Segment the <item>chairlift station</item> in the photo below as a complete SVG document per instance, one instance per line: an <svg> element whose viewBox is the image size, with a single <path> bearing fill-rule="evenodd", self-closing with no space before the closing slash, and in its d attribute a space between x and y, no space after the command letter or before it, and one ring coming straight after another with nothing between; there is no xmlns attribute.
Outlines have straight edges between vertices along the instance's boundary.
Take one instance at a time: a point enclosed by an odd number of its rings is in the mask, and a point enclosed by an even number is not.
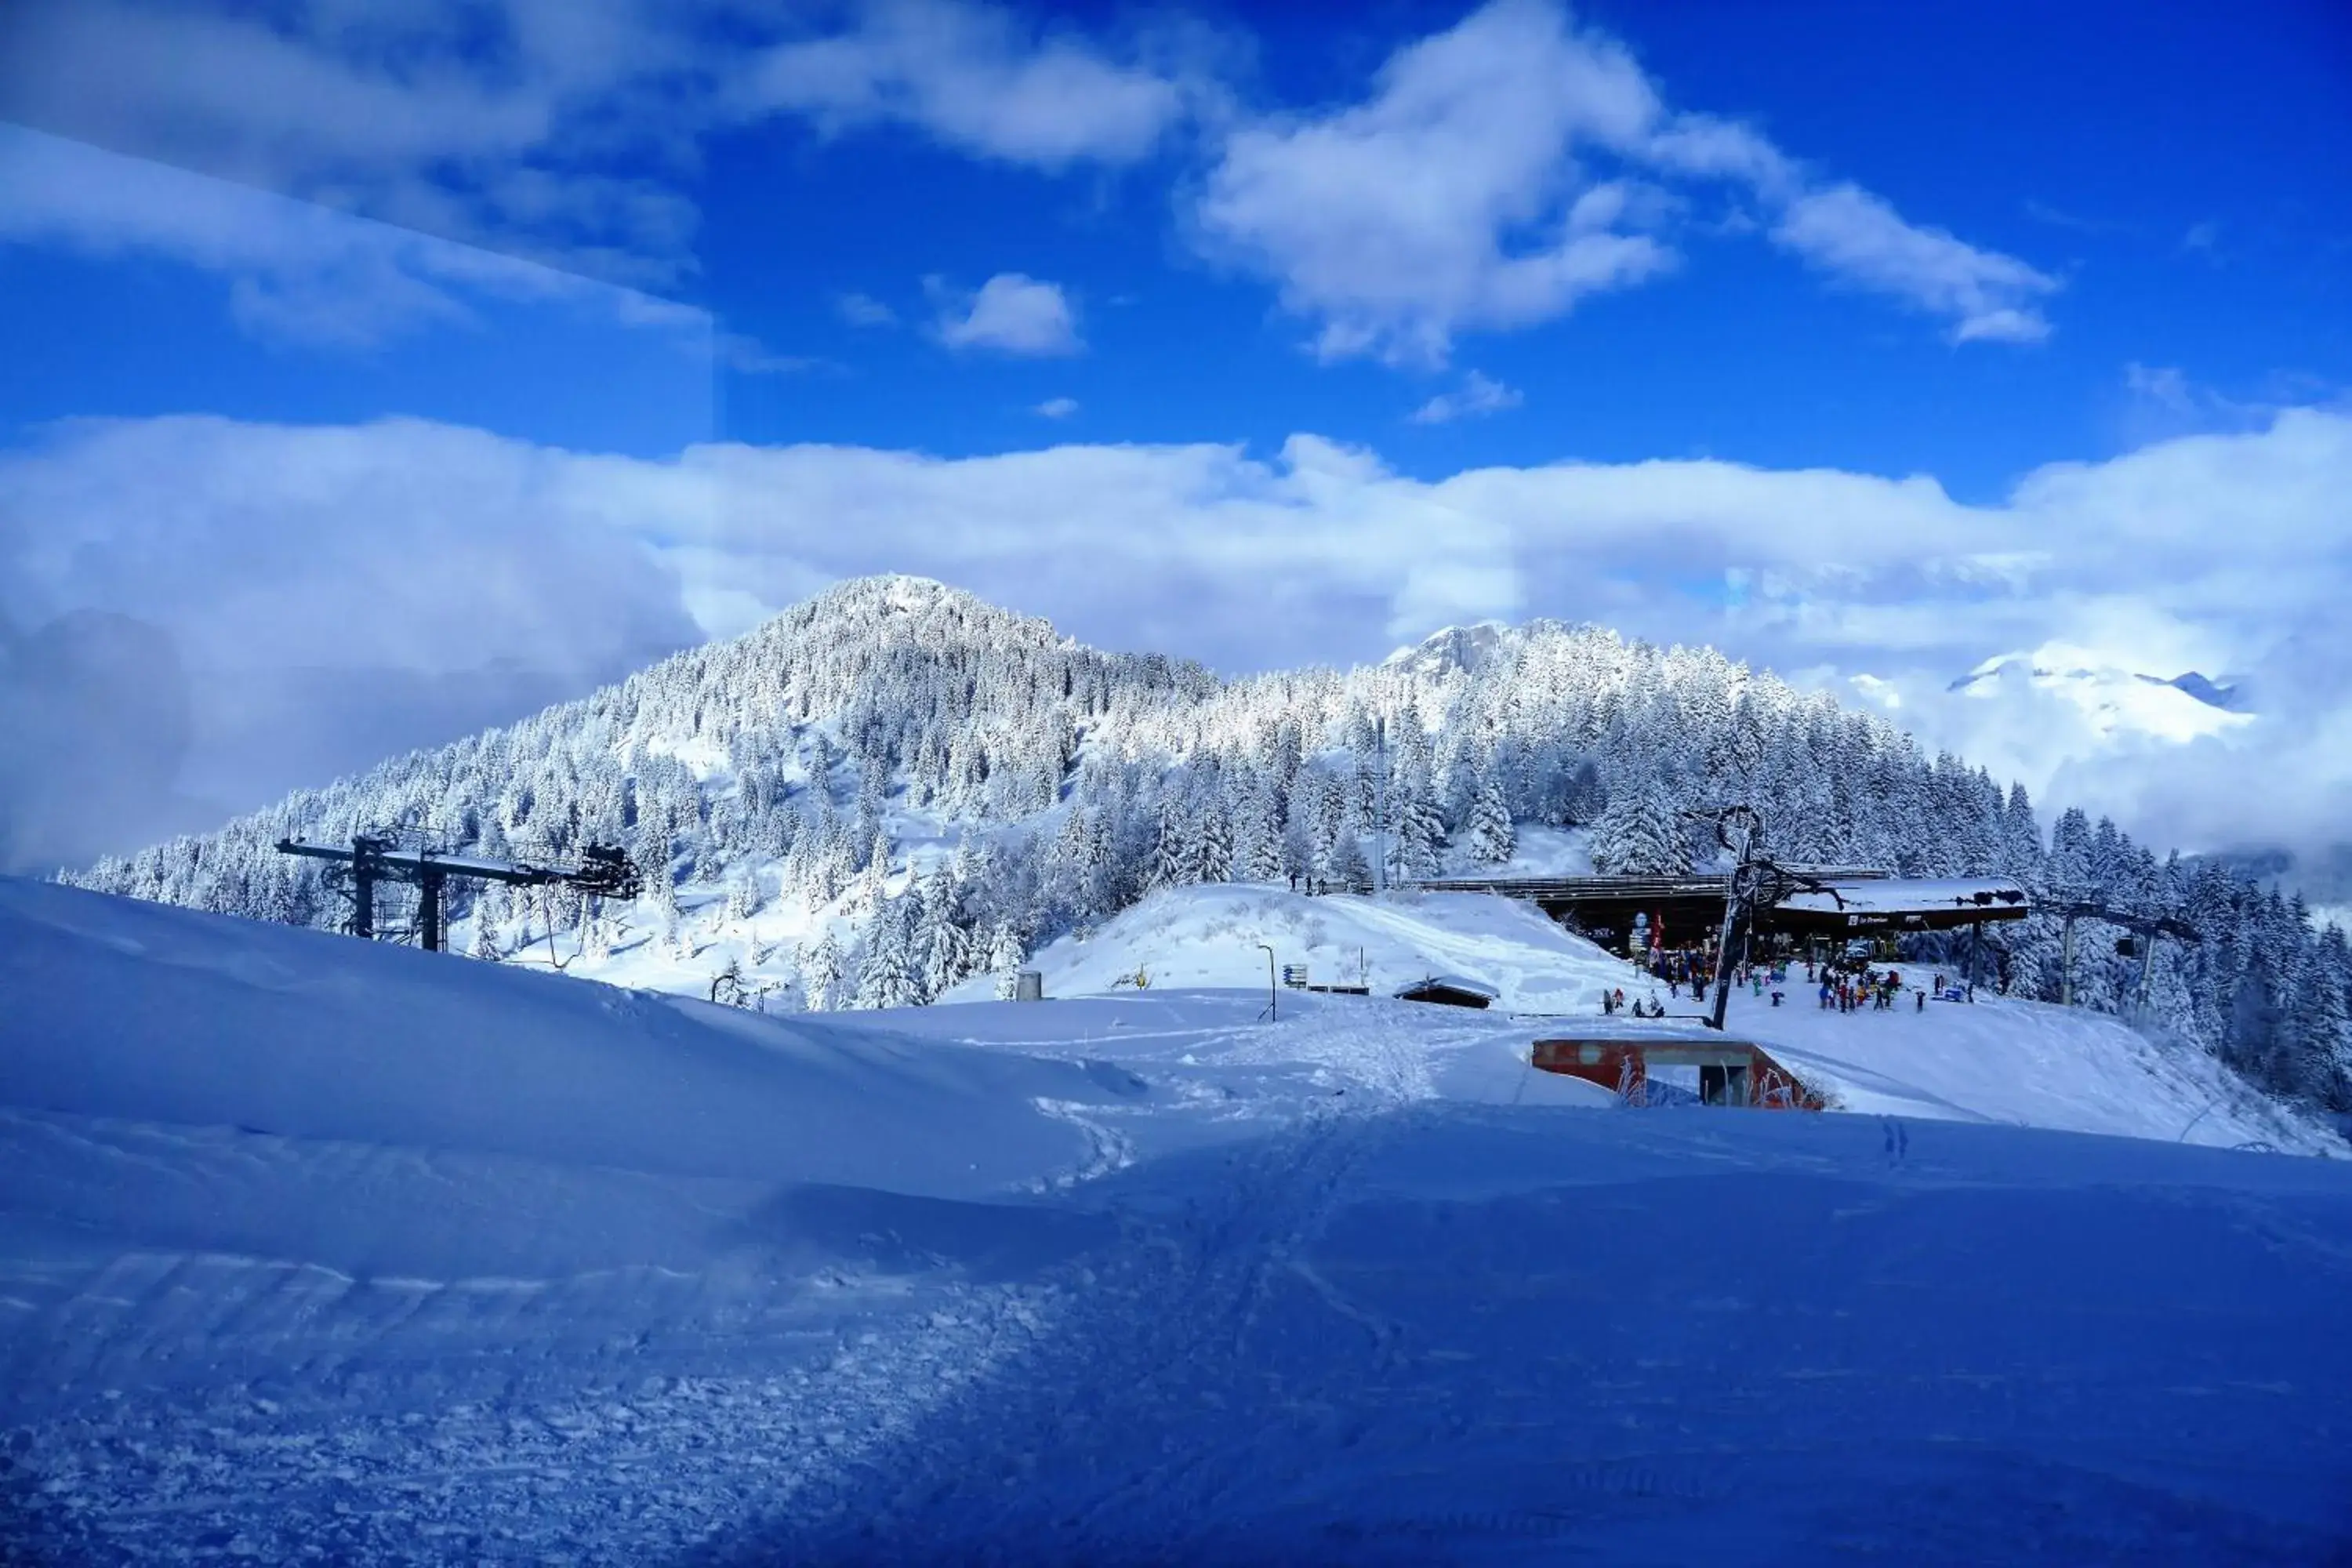
<svg viewBox="0 0 2352 1568"><path fill-rule="evenodd" d="M1794 939L1869 937L1958 929L2024 919L2032 910L2024 887L2009 879L1899 879L1865 868L1808 868L1804 883L1754 902L1753 925L1758 934L1780 933ZM1667 946L1696 946L1720 928L1731 896L1730 878L1717 874L1669 877L1618 876L1434 879L1415 884L1429 890L1484 892L1533 902L1550 917L1621 952L1630 950L1636 922L1666 933Z"/></svg>

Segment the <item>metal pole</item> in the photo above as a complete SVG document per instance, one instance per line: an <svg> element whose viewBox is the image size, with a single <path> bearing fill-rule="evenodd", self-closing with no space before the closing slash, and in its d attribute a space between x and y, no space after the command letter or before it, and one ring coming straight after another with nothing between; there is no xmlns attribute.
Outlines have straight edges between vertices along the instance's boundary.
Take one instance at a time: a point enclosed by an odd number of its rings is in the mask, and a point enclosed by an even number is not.
<svg viewBox="0 0 2352 1568"><path fill-rule="evenodd" d="M438 952L443 950L443 873L429 868L421 868L419 878L419 936L421 948L427 952Z"/></svg>
<svg viewBox="0 0 2352 1568"><path fill-rule="evenodd" d="M1261 948L1267 953L1269 968L1269 1004L1266 1011L1269 1021L1278 1021L1278 993L1274 950L1267 944L1260 943Z"/></svg>
<svg viewBox="0 0 2352 1568"><path fill-rule="evenodd" d="M1718 943L1715 996L1709 1024L1712 1028L1721 1032L1726 1026L1728 994L1731 983L1731 946L1738 920L1748 869L1743 850L1743 861L1732 873L1727 894L1727 909Z"/></svg>
<svg viewBox="0 0 2352 1568"><path fill-rule="evenodd" d="M1755 836L1753 819L1741 823L1738 860L1731 873L1727 887L1725 917L1718 942L1716 993L1709 1025L1719 1032L1726 1028L1728 995L1732 976L1732 944L1742 912L1742 901L1751 879L1750 856Z"/></svg>
<svg viewBox="0 0 2352 1568"><path fill-rule="evenodd" d="M2071 910L2063 917L2062 949L2062 1005L2072 1006L2072 966L2075 917Z"/></svg>
<svg viewBox="0 0 2352 1568"><path fill-rule="evenodd" d="M1381 890L1385 884L1385 862L1388 840L1385 805L1385 719L1376 720L1376 825L1375 892Z"/></svg>
<svg viewBox="0 0 2352 1568"><path fill-rule="evenodd" d="M373 936L373 890L375 873L372 847L365 838L354 837L352 863L353 901L352 935L363 940L372 940Z"/></svg>

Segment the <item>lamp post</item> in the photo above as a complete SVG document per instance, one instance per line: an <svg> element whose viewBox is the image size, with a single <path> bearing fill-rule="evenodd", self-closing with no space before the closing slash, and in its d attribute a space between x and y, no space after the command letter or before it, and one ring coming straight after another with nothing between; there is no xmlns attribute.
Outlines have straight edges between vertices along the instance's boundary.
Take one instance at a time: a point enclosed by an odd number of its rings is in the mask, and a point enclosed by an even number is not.
<svg viewBox="0 0 2352 1568"><path fill-rule="evenodd" d="M1269 969L1269 1002L1265 1014L1269 1021L1278 1021L1278 996L1274 950L1267 944L1260 943L1261 949L1267 953Z"/></svg>

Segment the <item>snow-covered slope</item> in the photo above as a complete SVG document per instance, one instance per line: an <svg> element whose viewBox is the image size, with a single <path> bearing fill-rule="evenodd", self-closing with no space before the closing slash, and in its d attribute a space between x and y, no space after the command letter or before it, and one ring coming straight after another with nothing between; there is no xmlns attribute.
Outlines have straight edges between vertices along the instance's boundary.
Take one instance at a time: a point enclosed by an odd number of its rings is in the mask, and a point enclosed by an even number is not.
<svg viewBox="0 0 2352 1568"><path fill-rule="evenodd" d="M1851 1111L1975 1121L2230 1146L2255 1144L2305 1152L2350 1153L2320 1120L2294 1113L2250 1089L2206 1053L2183 1042L2147 1038L2111 1016L1980 994L1979 1001L1845 1014L1820 1009L1800 970L1782 984L1783 1005L1748 991L1736 994L1728 1021ZM1305 965L1310 984L1365 984L1382 1000L1411 981L1435 974L1459 975L1495 987L1498 1009L1524 1016L1502 1026L1515 1050L1543 1030L1600 1016L1602 990L1622 987L1630 1000L1654 997L1686 1018L1704 1009L1520 902L1469 892L1306 898L1277 889L1216 886L1157 892L1083 940L1064 938L1034 957L1049 997L1119 995L1142 977L1150 988L1222 986L1265 996L1269 966ZM950 993L949 1002L993 994L983 980Z"/></svg>
<svg viewBox="0 0 2352 1568"><path fill-rule="evenodd" d="M1759 1560L2321 1562L2352 1550L2352 1458L2341 1434L2352 1164L1912 1118L1612 1110L1601 1090L1527 1068L1528 1020L1373 999L1290 994L1272 1024L1255 990L1169 990L784 1020L24 882L0 886L0 1557L38 1561L448 1563ZM1443 936L1528 978L1591 976L1595 961L1503 911L1328 901L1314 917L1399 952ZM1166 912L1235 927L1279 928L1274 908Z"/></svg>
<svg viewBox="0 0 2352 1568"><path fill-rule="evenodd" d="M1626 966L1524 903L1473 893L1406 893L1376 898L1344 895L1306 897L1274 887L1225 884L1157 891L1087 938L1065 937L1033 959L1053 995L1105 994L1140 976L1152 987L1226 987L1265 991L1270 964L1305 967L1309 984L1368 984L1381 997L1413 980L1444 973L1484 982L1500 992L1499 1007L1524 1013L1597 1013L1604 986L1625 984ZM985 976L948 994L944 1000L971 1000L992 994Z"/></svg>

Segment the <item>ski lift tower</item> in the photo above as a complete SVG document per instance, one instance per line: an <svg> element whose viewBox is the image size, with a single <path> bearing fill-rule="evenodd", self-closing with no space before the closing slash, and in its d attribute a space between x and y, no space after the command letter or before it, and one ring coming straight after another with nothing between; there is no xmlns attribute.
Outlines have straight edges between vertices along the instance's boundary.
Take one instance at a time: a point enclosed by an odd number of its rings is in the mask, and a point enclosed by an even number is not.
<svg viewBox="0 0 2352 1568"><path fill-rule="evenodd" d="M2042 906L2062 917L2062 1005L2073 1005L2074 929L2078 920L2092 920L2125 930L2131 934L2116 942L2116 956L2141 960L2136 1005L2144 1010L2147 1003L2155 948L2159 939L2168 936L2185 944L2201 943L2201 932L2186 921L2169 914L2138 914L2106 907L2088 889L2061 889Z"/></svg>
<svg viewBox="0 0 2352 1568"><path fill-rule="evenodd" d="M414 885L419 891L415 933L420 948L442 952L446 942L446 883L452 878L528 887L568 886L591 896L633 899L641 891L640 875L624 850L594 843L583 847L576 860L561 858L503 860L443 850L414 834L394 830L354 834L348 847L312 844L299 838L280 838L274 847L281 853L347 866L352 914L345 928L349 934L372 941L375 936L375 889L383 882Z"/></svg>
<svg viewBox="0 0 2352 1568"><path fill-rule="evenodd" d="M1763 817L1753 806L1738 804L1715 810L1685 814L1714 821L1719 845L1738 857L1727 882L1725 914L1716 952L1715 997L1706 1026L1718 1032L1725 1030L1734 963L1734 942L1738 941L1743 951L1757 913L1769 910L1800 891L1821 893L1841 909L1846 901L1834 886L1814 875L1787 867L1756 851Z"/></svg>

